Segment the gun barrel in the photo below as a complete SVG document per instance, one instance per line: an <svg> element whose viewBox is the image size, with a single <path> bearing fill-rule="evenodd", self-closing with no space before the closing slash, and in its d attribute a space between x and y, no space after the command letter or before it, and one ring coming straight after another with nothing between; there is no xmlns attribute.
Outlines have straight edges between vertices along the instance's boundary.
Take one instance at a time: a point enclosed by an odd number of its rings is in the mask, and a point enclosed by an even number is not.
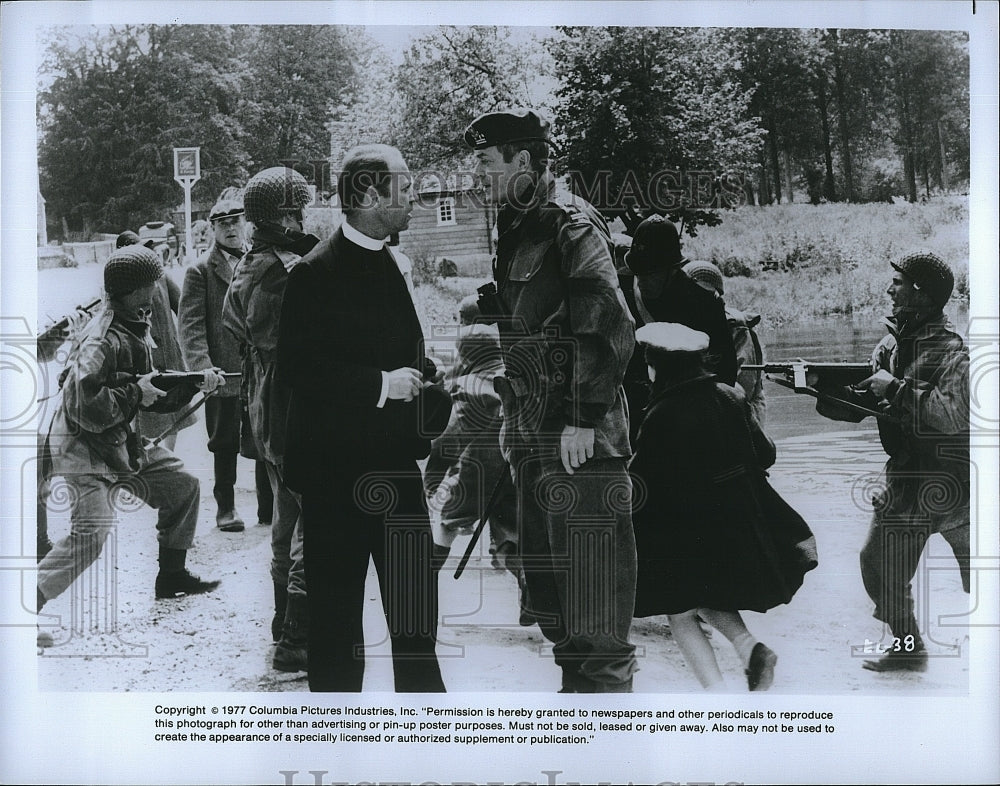
<svg viewBox="0 0 1000 786"><path fill-rule="evenodd" d="M37 340L44 340L64 330L69 326L70 320L70 316L66 315L39 332L36 337ZM98 298L82 306L78 306L77 309L88 314L101 304L101 298Z"/></svg>

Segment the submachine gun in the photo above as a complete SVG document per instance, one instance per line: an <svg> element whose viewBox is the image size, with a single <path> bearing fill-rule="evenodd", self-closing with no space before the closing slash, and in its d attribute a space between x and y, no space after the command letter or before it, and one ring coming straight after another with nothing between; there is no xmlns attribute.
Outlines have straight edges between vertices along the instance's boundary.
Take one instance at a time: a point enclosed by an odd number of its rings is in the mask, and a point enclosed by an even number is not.
<svg viewBox="0 0 1000 786"><path fill-rule="evenodd" d="M204 372L165 371L154 375L150 380L153 386L168 393L176 391L188 401L193 398L197 390L197 385L204 380ZM192 404L188 404L180 411L163 432L153 438L146 438L142 447L149 448L157 445L176 430L185 419L203 405L216 391L208 393L204 393L201 398ZM139 378L136 374L120 373L115 376L114 383L121 386L136 382ZM229 385L230 380L239 380L242 376L240 372L219 372ZM146 410L155 412L159 411L168 412L173 410L161 410L155 403Z"/></svg>
<svg viewBox="0 0 1000 786"><path fill-rule="evenodd" d="M854 387L874 373L870 363L832 362L815 362L798 359L796 360L742 365L741 370L762 372L767 375L767 379L800 394L804 394L834 404L862 415L885 419L890 418L888 414L839 397L831 392L844 387Z"/></svg>

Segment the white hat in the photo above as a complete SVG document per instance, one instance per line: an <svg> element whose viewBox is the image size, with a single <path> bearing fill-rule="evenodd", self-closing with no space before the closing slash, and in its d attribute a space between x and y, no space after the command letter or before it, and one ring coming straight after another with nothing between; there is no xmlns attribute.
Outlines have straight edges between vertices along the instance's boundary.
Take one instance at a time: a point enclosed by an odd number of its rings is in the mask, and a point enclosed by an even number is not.
<svg viewBox="0 0 1000 786"><path fill-rule="evenodd" d="M637 341L651 350L665 352L699 352L709 349L709 338L707 334L692 329L682 324L661 322L647 324L637 330L635 336Z"/></svg>

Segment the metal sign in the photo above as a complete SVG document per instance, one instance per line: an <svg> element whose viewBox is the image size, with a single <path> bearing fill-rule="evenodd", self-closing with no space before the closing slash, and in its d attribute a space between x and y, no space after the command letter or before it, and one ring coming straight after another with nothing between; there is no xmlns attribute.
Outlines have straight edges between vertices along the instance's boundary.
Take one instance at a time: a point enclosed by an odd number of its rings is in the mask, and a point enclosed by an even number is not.
<svg viewBox="0 0 1000 786"><path fill-rule="evenodd" d="M174 148L174 179L183 184L186 181L194 182L200 179L200 147L195 147L191 148Z"/></svg>
<svg viewBox="0 0 1000 786"><path fill-rule="evenodd" d="M186 239L185 252L186 261L193 262L195 258L193 247L191 205L191 189L194 183L200 179L200 146L191 148L174 148L174 179L183 187L185 194L185 235Z"/></svg>

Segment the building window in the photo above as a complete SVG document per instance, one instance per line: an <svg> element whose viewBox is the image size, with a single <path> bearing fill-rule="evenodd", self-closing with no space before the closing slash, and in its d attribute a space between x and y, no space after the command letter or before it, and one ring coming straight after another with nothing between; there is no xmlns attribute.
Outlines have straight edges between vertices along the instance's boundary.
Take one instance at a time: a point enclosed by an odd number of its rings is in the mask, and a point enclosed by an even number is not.
<svg viewBox="0 0 1000 786"><path fill-rule="evenodd" d="M455 225L457 223L455 211L455 201L453 197L444 197L439 200L437 214L437 226Z"/></svg>

